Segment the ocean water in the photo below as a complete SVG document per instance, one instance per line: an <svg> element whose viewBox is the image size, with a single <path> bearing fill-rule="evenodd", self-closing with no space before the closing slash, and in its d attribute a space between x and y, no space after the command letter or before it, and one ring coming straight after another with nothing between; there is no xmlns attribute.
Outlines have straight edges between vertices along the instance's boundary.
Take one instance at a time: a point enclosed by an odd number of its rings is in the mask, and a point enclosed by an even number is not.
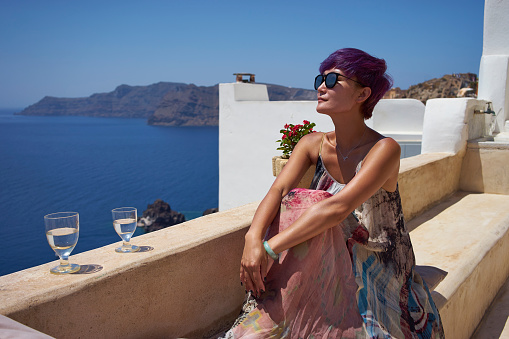
<svg viewBox="0 0 509 339"><path fill-rule="evenodd" d="M94 118L84 117L42 117L16 116L12 114L15 110L0 110L0 240L0 276L57 259L48 244L45 236L43 216L49 213L63 211L76 211L80 213L80 233L78 243L71 255L78 253L121 241L113 228L110 209L126 206L137 207L139 217L147 206L159 198L169 203L172 209L184 214L187 220L200 216L205 209L218 207L218 127L170 127L148 126L145 119ZM143 232L139 228L134 236Z"/></svg>

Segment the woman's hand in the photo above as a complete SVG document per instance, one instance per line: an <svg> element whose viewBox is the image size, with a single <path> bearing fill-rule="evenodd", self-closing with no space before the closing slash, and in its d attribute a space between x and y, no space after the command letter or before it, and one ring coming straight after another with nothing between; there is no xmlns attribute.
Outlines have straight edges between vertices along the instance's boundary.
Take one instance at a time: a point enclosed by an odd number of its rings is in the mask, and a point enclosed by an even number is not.
<svg viewBox="0 0 509 339"><path fill-rule="evenodd" d="M267 254L263 246L263 241L257 237L252 236L248 233L245 238L245 243L240 270L240 279L246 290L247 291L251 291L257 298L265 289L264 280L271 265L272 265L273 261Z"/></svg>

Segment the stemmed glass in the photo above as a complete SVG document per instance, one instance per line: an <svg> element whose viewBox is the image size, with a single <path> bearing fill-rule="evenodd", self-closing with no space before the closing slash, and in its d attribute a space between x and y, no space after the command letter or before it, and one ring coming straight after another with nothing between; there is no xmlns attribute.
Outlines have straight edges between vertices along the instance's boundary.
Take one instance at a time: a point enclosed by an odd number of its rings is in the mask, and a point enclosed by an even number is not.
<svg viewBox="0 0 509 339"><path fill-rule="evenodd" d="M136 229L137 225L137 209L133 207L123 207L119 208L112 209L113 224L114 228L118 235L122 238L123 242L122 247L116 248L115 251L119 253L124 253L137 252L140 248L137 246L130 244L130 240Z"/></svg>
<svg viewBox="0 0 509 339"><path fill-rule="evenodd" d="M70 254L75 247L77 243L79 235L79 214L76 212L59 212L46 215L44 217L46 235L48 242L51 247L60 258L60 265L50 269L50 272L54 274L66 274L76 272L80 269L80 265L69 263L68 259Z"/></svg>

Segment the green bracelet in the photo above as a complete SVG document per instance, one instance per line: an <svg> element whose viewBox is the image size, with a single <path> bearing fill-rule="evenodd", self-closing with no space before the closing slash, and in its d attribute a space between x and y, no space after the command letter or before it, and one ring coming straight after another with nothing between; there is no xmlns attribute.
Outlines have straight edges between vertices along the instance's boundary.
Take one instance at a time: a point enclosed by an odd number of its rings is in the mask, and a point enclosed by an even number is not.
<svg viewBox="0 0 509 339"><path fill-rule="evenodd" d="M266 251L271 258L276 261L277 260L279 259L279 255L275 254L274 252L269 245L267 241L264 241L263 245Z"/></svg>

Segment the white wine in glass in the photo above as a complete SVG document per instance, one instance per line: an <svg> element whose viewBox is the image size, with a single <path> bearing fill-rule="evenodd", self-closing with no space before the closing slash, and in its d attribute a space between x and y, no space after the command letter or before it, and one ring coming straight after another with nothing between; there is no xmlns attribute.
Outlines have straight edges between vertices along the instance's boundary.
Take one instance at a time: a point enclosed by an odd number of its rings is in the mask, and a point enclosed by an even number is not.
<svg viewBox="0 0 509 339"><path fill-rule="evenodd" d="M69 255L75 247L77 243L79 235L79 214L76 212L59 212L46 215L44 217L46 235L48 242L51 247L60 258L60 265L50 269L50 272L54 274L66 274L76 272L80 269L80 265L69 263Z"/></svg>
<svg viewBox="0 0 509 339"><path fill-rule="evenodd" d="M116 208L112 210L113 224L115 230L120 237L123 241L122 247L116 248L115 251L119 253L124 253L137 252L140 248L137 246L130 244L130 240L136 229L137 225L137 209L133 207L122 207L120 208Z"/></svg>

